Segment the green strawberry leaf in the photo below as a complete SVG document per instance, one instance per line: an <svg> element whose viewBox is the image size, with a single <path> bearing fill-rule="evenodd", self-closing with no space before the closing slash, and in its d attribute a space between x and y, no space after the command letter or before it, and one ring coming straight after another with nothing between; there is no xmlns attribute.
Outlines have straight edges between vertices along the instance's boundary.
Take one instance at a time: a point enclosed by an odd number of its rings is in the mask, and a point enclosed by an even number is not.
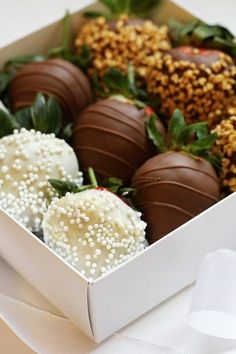
<svg viewBox="0 0 236 354"><path fill-rule="evenodd" d="M116 193L117 193L119 189L123 186L124 183L123 180L113 177L103 180L100 184L100 186L109 189L111 192Z"/></svg>
<svg viewBox="0 0 236 354"><path fill-rule="evenodd" d="M108 91L109 95L114 94L121 94L128 98L133 94L130 91L129 83L127 75L123 74L120 70L114 67L112 67L108 69L104 75L103 80L104 83L107 91Z"/></svg>
<svg viewBox="0 0 236 354"><path fill-rule="evenodd" d="M64 196L67 193L77 193L82 191L88 189L88 186L80 186L73 182L60 180L56 179L50 179L48 180L51 185L58 193L60 197Z"/></svg>
<svg viewBox="0 0 236 354"><path fill-rule="evenodd" d="M100 183L100 186L109 190L109 191L118 195L126 198L132 194L134 195L135 193L135 189L129 187L125 187L124 185L124 181L122 179L114 178L116 177L111 177L104 180Z"/></svg>
<svg viewBox="0 0 236 354"><path fill-rule="evenodd" d="M215 37L214 40L213 44L211 43L208 44L209 46L210 47L218 49L223 51L233 57L235 57L236 55L236 45L235 41L224 39L219 37Z"/></svg>
<svg viewBox="0 0 236 354"><path fill-rule="evenodd" d="M46 105L46 100L43 94L42 93L38 93L36 96L33 106L31 108L31 113L33 124L34 129L43 133L48 133L48 123Z"/></svg>
<svg viewBox="0 0 236 354"><path fill-rule="evenodd" d="M95 19L99 17L105 17L105 16L102 12L94 11L87 11L83 13L83 16L90 19Z"/></svg>
<svg viewBox="0 0 236 354"><path fill-rule="evenodd" d="M78 193L90 189L104 188L113 193L121 196L127 199L131 194L135 195L135 191L133 188L125 187L123 180L114 177L108 178L102 181L98 186L96 177L93 169L89 166L88 174L91 184L82 186L78 185L73 182L60 180L56 179L49 179L49 182L53 188L57 191L60 197L64 196L67 193Z"/></svg>
<svg viewBox="0 0 236 354"><path fill-rule="evenodd" d="M217 134L215 133L213 133L194 142L183 147L183 149L191 153L191 154L201 156L202 153L203 155L206 151L211 149L217 138Z"/></svg>
<svg viewBox="0 0 236 354"><path fill-rule="evenodd" d="M220 154L215 155L211 153L207 153L209 154L202 155L207 161L211 163L211 164L215 170L218 176L220 176L222 169L222 156L218 155Z"/></svg>
<svg viewBox="0 0 236 354"><path fill-rule="evenodd" d="M80 50L80 53L74 57L76 58L74 62L76 64L86 73L91 64L93 58L92 53L88 45L84 43ZM72 60L71 60L72 62L74 61Z"/></svg>
<svg viewBox="0 0 236 354"><path fill-rule="evenodd" d="M118 190L120 196L125 197L130 196L132 195L133 197L136 193L137 192L136 189L127 187L122 187L124 188L120 188L119 191Z"/></svg>
<svg viewBox="0 0 236 354"><path fill-rule="evenodd" d="M181 146L189 143L189 141L195 138L196 135L197 139L201 139L206 137L209 136L208 127L208 123L206 122L200 122L198 123L194 123L183 127L179 132L177 139L177 144Z"/></svg>
<svg viewBox="0 0 236 354"><path fill-rule="evenodd" d="M221 31L220 27L216 26L209 26L204 24L200 24L194 29L193 30L193 34L198 40L203 41L209 38L211 38L217 36L221 37Z"/></svg>
<svg viewBox="0 0 236 354"><path fill-rule="evenodd" d="M27 64L31 62L39 62L44 61L47 57L44 55L34 54L32 55L25 55L14 57L7 61L5 65L5 67L14 66L14 65L18 66L19 65L21 66Z"/></svg>
<svg viewBox="0 0 236 354"><path fill-rule="evenodd" d="M11 79L11 77L10 73L6 72L0 72L0 98L2 95L6 90L8 86Z"/></svg>
<svg viewBox="0 0 236 354"><path fill-rule="evenodd" d="M71 141L72 135L72 123L68 123L64 128L61 133L60 136L60 138L64 140L68 143L72 142Z"/></svg>
<svg viewBox="0 0 236 354"><path fill-rule="evenodd" d="M207 48L218 49L225 52L233 57L236 56L236 44L235 39L232 33L227 29L219 25L209 25L197 20L193 20L187 23L183 23L172 19L169 22L170 32L173 40L176 46L183 45L189 45L197 47Z"/></svg>
<svg viewBox="0 0 236 354"><path fill-rule="evenodd" d="M46 104L46 109L47 121L48 129L47 127L48 133L53 133L56 135L58 135L61 130L62 126L62 112L60 106L53 96L49 96L49 97Z"/></svg>
<svg viewBox="0 0 236 354"><path fill-rule="evenodd" d="M158 152L163 153L161 152L166 152L167 150L164 140L157 128L156 123L157 118L159 118L155 115L152 115L149 119L146 124L146 128L147 130L148 136L152 141Z"/></svg>
<svg viewBox="0 0 236 354"><path fill-rule="evenodd" d="M181 144L180 133L182 132L186 125L184 117L182 113L179 109L176 109L172 115L168 126L168 131L167 140L168 144L170 141L174 146L174 144L178 145Z"/></svg>
<svg viewBox="0 0 236 354"><path fill-rule="evenodd" d="M143 108L147 106L147 105L153 107L160 106L160 101L158 96L154 98L149 96L147 92L138 86L139 82L134 69L133 65L129 64L127 74L122 73L120 70L115 67L110 67L105 73L103 79L103 85L101 85L97 76L95 72L93 78L93 82L97 95L101 97L106 97L118 95L122 95L124 97L133 101L135 105L139 108Z"/></svg>
<svg viewBox="0 0 236 354"><path fill-rule="evenodd" d="M23 108L15 113L15 117L20 126L26 128L27 130L34 129L32 119L31 112L30 108Z"/></svg>
<svg viewBox="0 0 236 354"><path fill-rule="evenodd" d="M161 1L159 0L147 0L143 1L131 0L126 0L127 6L127 7L129 10L129 14L137 15L138 16L142 17L146 17L155 7L159 5Z"/></svg>
<svg viewBox="0 0 236 354"><path fill-rule="evenodd" d="M101 3L107 7L110 11L110 12L115 13L119 11L119 1L115 0L100 0Z"/></svg>
<svg viewBox="0 0 236 354"><path fill-rule="evenodd" d="M62 126L62 112L60 107L58 103L53 96L49 96L48 100L46 101L45 97L42 93L38 93L32 106L30 109L30 113L32 118L33 126L34 129L43 133L53 133L58 136Z"/></svg>
<svg viewBox="0 0 236 354"><path fill-rule="evenodd" d="M150 13L156 6L160 4L161 0L145 0L141 1L133 0L100 0L100 4L101 3L108 9L109 13L109 18L115 19L119 17L119 16L123 14L127 14L128 16L141 18L143 17L147 17ZM98 17L99 16L107 17L107 15L103 13L95 11L88 11L84 13L85 17L94 18Z"/></svg>
<svg viewBox="0 0 236 354"><path fill-rule="evenodd" d="M101 97L107 97L107 93L105 92L104 88L99 80L99 78L96 70L95 69L92 75L91 80L91 82L93 87L94 93L95 91L96 96Z"/></svg>
<svg viewBox="0 0 236 354"><path fill-rule="evenodd" d="M47 53L49 57L57 57L66 58L66 57L70 52L71 44L70 46L71 39L70 20L70 14L67 10L65 14L65 15L62 21L63 21L63 30L62 43L60 46L52 48Z"/></svg>
<svg viewBox="0 0 236 354"><path fill-rule="evenodd" d="M5 110L0 109L0 138L12 134L15 129L20 129L20 126L15 117L9 113L4 111Z"/></svg>

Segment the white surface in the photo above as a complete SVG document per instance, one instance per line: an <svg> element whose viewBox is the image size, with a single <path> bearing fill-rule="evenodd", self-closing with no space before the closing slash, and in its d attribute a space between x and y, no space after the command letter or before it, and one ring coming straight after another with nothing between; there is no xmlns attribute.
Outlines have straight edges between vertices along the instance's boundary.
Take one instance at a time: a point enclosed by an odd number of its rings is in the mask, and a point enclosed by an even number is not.
<svg viewBox="0 0 236 354"><path fill-rule="evenodd" d="M92 0L0 0L0 22L1 26L0 37L0 47L8 44L20 38L29 33L47 25L52 22L60 18L64 15L66 9L69 9L71 12L83 7L92 2ZM227 0L223 1L215 0L177 0L178 4L183 4L188 9L194 9L199 16L207 18L211 21L215 21L225 23L225 21L232 30L235 27L236 0Z"/></svg>
<svg viewBox="0 0 236 354"><path fill-rule="evenodd" d="M5 0L0 0L0 22L1 26L0 37L0 48L20 38L53 22L63 17L67 9L71 12L83 7L92 2L92 0Z"/></svg>
<svg viewBox="0 0 236 354"><path fill-rule="evenodd" d="M72 318L88 336L92 336L92 333L88 311L87 285L87 281L75 271L76 270L64 262L43 243L31 234L28 230L23 227L19 227L18 223L13 221L9 216L0 209L0 215L3 234L11 237L0 237L0 253L5 260L15 269L27 279L35 288L39 290L59 309L70 318ZM18 242L18 248L14 247ZM29 266L30 263L34 266Z"/></svg>
<svg viewBox="0 0 236 354"><path fill-rule="evenodd" d="M92 342L58 312L22 278L15 273L4 261L0 259L0 305L3 318L9 325L30 347L32 351L28 350L19 340L4 324L0 322L1 354L41 354L236 354L236 341L218 339L204 335L190 328L187 324L187 317L192 291L191 287L186 289L142 317L115 335L99 345Z"/></svg>
<svg viewBox="0 0 236 354"><path fill-rule="evenodd" d="M184 225L171 233L146 249L143 253L133 258L116 270L97 281L90 287L89 292L90 315L94 335L99 341L110 335L153 307L193 282L196 278L197 271L204 256L208 253L224 247L225 248L236 249L235 234L236 236L236 219L234 218L236 207L236 194L233 194ZM222 222L221 215L225 212L224 222ZM107 312L107 308L113 310ZM107 297L106 301L102 300Z"/></svg>
<svg viewBox="0 0 236 354"><path fill-rule="evenodd" d="M223 249L216 252L208 254L204 259L199 270L193 298L190 309L189 322L192 327L204 333L220 338L236 339L236 279L235 275L236 267L236 252L227 249Z"/></svg>
<svg viewBox="0 0 236 354"><path fill-rule="evenodd" d="M205 336L192 330L186 323L186 319L191 295L191 289L187 289L155 309L122 331L122 335L141 339L141 343L123 336L120 342L113 338L113 352L108 346L108 354L116 354L122 345L123 350L118 353L131 354L133 349L135 354L141 353L146 354L157 353L155 354L173 353L163 347L167 347L178 350L183 354L236 354L236 342L220 340ZM0 0L0 21L1 25L0 38L0 46L3 46L59 18L64 14L65 8L75 10L88 0ZM0 292L4 293L21 300L35 307L61 315L36 292L20 277L3 262L0 262ZM179 0L179 2L195 7L199 12L211 19L221 18L221 22L228 22L233 27L235 19L236 5L236 0L215 1L211 0ZM57 345L70 345L69 339L77 345L77 354L95 353L94 345L73 328L69 329L70 336L61 341L61 332L53 332L54 324L50 335L55 351ZM26 354L31 353L2 322L0 328L1 354ZM28 310L34 312L34 321L30 325L35 325L38 343L44 334L40 313L28 306L2 296L0 301L6 301L5 305L10 302L10 306L16 305L22 319L27 319ZM106 354L104 344L96 348L96 353ZM57 353L67 354L69 350L61 348ZM55 354L47 349L39 354ZM7 320L15 319L15 314ZM137 352L137 343L140 350ZM61 317L52 317L57 318L61 321ZM148 347L148 342L153 345Z"/></svg>

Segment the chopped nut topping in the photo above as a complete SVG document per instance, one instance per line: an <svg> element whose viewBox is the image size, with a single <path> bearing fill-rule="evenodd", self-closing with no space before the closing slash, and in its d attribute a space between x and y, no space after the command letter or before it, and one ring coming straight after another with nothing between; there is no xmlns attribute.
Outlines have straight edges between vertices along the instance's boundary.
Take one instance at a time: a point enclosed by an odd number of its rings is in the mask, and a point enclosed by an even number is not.
<svg viewBox="0 0 236 354"><path fill-rule="evenodd" d="M148 81L147 82L148 91L153 94L159 94L162 99L162 110L169 117L175 108L181 108L188 122L191 123L198 121L208 121L210 127L214 128L226 114L228 106L236 106L236 96L235 92L236 82L236 68L231 58L228 55L221 53L217 61L213 63L210 67L203 64L198 64L185 60L176 60L169 53L157 59L150 65L147 74Z"/></svg>
<svg viewBox="0 0 236 354"><path fill-rule="evenodd" d="M91 69L89 73L92 75L95 69L99 77L102 77L104 73L109 67L114 66L125 72L129 63L133 64L141 77L146 77L148 68L157 57L159 52L163 52L169 50L171 46L168 36L168 30L167 26L161 26L159 27L150 21L145 21L138 23L132 23L132 20L129 20L127 16L123 15L119 19L114 25L114 29L109 27L109 22L106 22L104 18L101 17L93 21L88 22L82 29L75 42L78 52L79 52L83 44L87 44L92 51L94 58Z"/></svg>
<svg viewBox="0 0 236 354"><path fill-rule="evenodd" d="M220 124L216 126L215 130L213 132L217 133L218 137L216 142L215 151L221 154L223 157L222 163L223 165L222 182L224 186L228 187L228 189L232 192L236 191L236 115L224 120ZM236 113L236 108L232 108L228 110L228 113Z"/></svg>

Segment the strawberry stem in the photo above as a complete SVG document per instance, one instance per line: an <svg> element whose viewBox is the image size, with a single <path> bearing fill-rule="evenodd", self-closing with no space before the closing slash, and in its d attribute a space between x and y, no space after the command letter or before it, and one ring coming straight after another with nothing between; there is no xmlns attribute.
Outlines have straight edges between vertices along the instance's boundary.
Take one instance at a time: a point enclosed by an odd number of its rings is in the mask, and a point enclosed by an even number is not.
<svg viewBox="0 0 236 354"><path fill-rule="evenodd" d="M93 169L94 168L90 167L88 169L88 175L91 183L93 187L93 188L97 188L98 186L97 180Z"/></svg>

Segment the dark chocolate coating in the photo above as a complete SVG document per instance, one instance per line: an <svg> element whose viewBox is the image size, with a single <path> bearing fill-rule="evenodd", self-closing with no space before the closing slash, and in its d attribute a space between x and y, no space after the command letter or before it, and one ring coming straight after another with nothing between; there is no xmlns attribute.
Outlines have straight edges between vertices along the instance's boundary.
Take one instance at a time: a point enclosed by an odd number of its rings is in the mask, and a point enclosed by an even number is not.
<svg viewBox="0 0 236 354"><path fill-rule="evenodd" d="M81 70L69 62L61 59L52 59L42 62L33 62L26 65L20 70L12 80L10 84L10 100L13 111L16 111L25 107L30 106L33 102L38 91L48 95L54 95L58 100L65 114L69 120L73 120L77 117L79 112L91 104L93 100L92 90L88 79Z"/></svg>
<svg viewBox="0 0 236 354"><path fill-rule="evenodd" d="M142 26L145 22L145 20L137 18L132 18L134 19L128 19L126 22L126 26ZM117 21L111 20L107 22L107 23L109 30L114 31L114 33L117 29Z"/></svg>
<svg viewBox="0 0 236 354"><path fill-rule="evenodd" d="M147 234L148 241L152 243L183 224L215 203L216 203L219 197L219 181L213 168L209 162L201 158L195 158L189 155L179 152L170 151L158 155L145 162L136 172L132 180L132 185L137 191L135 198L136 204L144 214L144 220L148 223Z"/></svg>
<svg viewBox="0 0 236 354"><path fill-rule="evenodd" d="M211 65L219 60L220 56L222 52L217 50L211 49L199 48L197 49L193 47L187 46L181 46L183 47L178 47L170 49L168 52L174 59L178 60L189 61L194 63L198 65L204 64L208 67L211 67Z"/></svg>
<svg viewBox="0 0 236 354"><path fill-rule="evenodd" d="M145 124L147 117L144 111L139 109L131 103L126 103L113 99L106 99L97 102L86 109L79 117L74 127L73 136L73 146L80 163L80 167L84 172L91 166L95 171L96 175L101 179L107 178L113 176L129 182L135 171L140 166L149 158L154 155L154 149L146 133ZM159 129L164 135L164 129L160 121L158 123Z"/></svg>

